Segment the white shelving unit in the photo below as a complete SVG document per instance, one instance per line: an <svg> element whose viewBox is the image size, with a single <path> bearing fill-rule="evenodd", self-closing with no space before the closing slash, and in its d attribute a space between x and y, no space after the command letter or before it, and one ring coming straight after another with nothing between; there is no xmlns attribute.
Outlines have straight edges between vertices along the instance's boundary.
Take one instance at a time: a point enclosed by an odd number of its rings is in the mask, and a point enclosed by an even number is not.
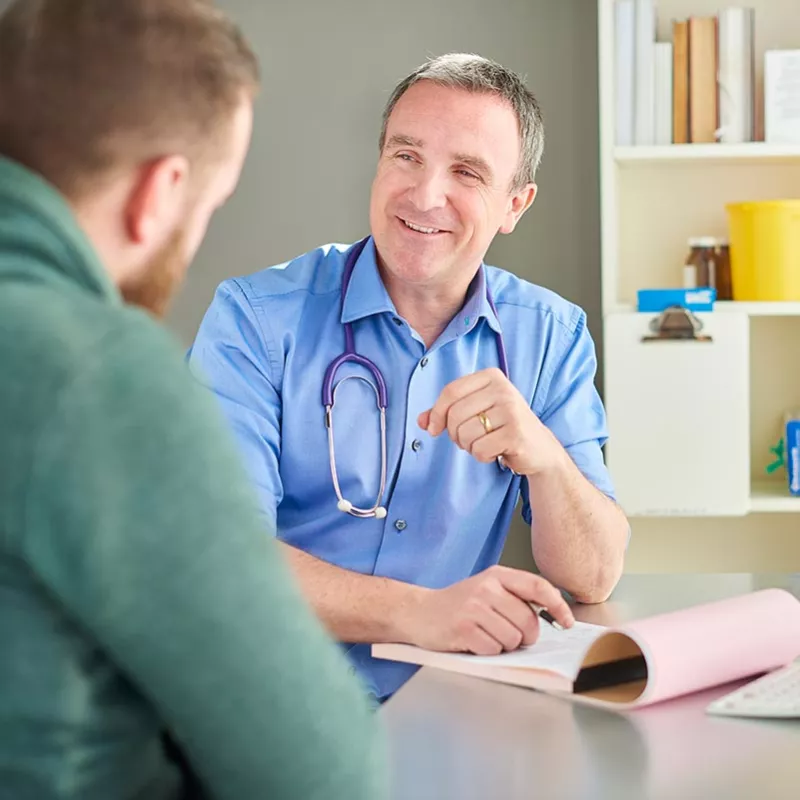
<svg viewBox="0 0 800 800"><path fill-rule="evenodd" d="M742 313L750 317L795 317L800 316L800 302L747 302L719 301L715 304L715 313ZM629 313L636 312L636 306L632 304L619 304L606 309L606 313Z"/></svg>
<svg viewBox="0 0 800 800"><path fill-rule="evenodd" d="M764 481L754 481L751 488L750 505L750 512L755 513L793 513L800 512L800 498L787 496L784 482L770 481Z"/></svg>
<svg viewBox="0 0 800 800"><path fill-rule="evenodd" d="M790 496L783 480L768 477L764 469L771 459L769 448L780 438L783 413L800 405L800 302L771 303L719 302L712 313L698 315L712 337L712 343L641 342L654 315L636 313L636 293L640 288L679 287L690 236L728 236L726 202L800 197L800 145L774 146L761 141L742 144L698 144L619 147L615 145L614 0L598 0L601 188L602 298L604 325L605 391L610 433L607 456L622 505L634 519L657 519L660 532L669 517L704 517L703 529L723 531L735 516L755 535L787 513L800 512L800 499ZM800 48L800 7L797 0L748 0L755 10L756 132L761 137L763 53L768 48ZM671 20L716 14L728 4L717 0L657 0L658 40L671 41Z"/></svg>
<svg viewBox="0 0 800 800"><path fill-rule="evenodd" d="M738 144L683 144L658 146L614 147L614 160L620 165L650 163L696 163L700 161L706 162L759 163L773 164L780 163L795 163L800 157L800 145L772 145L761 142Z"/></svg>

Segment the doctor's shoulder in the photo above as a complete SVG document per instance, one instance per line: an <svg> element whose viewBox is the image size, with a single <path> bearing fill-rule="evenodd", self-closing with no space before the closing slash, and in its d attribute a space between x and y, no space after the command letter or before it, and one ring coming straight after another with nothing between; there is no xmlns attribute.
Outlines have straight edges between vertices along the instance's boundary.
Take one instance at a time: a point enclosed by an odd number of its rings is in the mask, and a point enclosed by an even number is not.
<svg viewBox="0 0 800 800"><path fill-rule="evenodd" d="M305 293L317 295L339 291L346 254L351 245L338 243L333 243L320 246L288 260L270 265L264 268L223 282L221 286L235 282L251 301L256 302L270 298Z"/></svg>
<svg viewBox="0 0 800 800"><path fill-rule="evenodd" d="M505 326L513 321L524 333L530 328L540 334L550 332L559 338L566 337L571 338L583 332L586 325L586 314L583 308L550 289L522 278L504 269L486 265L486 279L494 297L501 323Z"/></svg>
<svg viewBox="0 0 800 800"><path fill-rule="evenodd" d="M216 288L213 299L202 320L190 356L194 353L195 357L210 343L233 339L237 341L243 336L267 337L273 350L279 338L299 325L310 300L320 297L330 297L331 304L338 302L344 263L349 245L329 244L317 248L280 263L224 280Z"/></svg>

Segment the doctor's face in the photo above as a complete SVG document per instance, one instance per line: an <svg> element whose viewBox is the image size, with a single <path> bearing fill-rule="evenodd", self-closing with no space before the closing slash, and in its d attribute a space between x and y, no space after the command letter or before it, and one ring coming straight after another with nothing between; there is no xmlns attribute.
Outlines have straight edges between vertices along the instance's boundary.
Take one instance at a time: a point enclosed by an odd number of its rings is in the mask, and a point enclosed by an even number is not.
<svg viewBox="0 0 800 800"><path fill-rule="evenodd" d="M445 87L426 80L413 85L397 102L388 121L385 141L372 187L370 221L382 267L394 281L438 287L450 284L465 288L478 269L496 233L510 233L535 196L534 184L517 193L510 191L520 160L520 138L517 118L511 106L501 97Z"/></svg>

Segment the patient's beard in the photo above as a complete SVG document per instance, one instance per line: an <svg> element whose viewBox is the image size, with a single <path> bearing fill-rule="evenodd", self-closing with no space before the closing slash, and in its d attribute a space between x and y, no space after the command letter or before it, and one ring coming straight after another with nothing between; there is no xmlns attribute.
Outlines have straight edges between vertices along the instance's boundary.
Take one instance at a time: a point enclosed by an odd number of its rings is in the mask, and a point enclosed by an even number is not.
<svg viewBox="0 0 800 800"><path fill-rule="evenodd" d="M142 307L157 317L162 319L166 316L175 293L186 271L187 263L185 247L185 230L182 226L177 228L164 245L145 266L139 275L119 286L122 296L126 303Z"/></svg>

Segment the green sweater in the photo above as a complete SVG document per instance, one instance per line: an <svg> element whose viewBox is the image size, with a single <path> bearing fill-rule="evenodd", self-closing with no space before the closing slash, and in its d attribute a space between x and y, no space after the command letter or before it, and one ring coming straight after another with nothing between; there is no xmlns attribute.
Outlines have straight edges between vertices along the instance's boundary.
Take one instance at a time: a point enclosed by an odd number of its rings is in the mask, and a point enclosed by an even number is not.
<svg viewBox="0 0 800 800"><path fill-rule="evenodd" d="M0 158L0 774L0 799L161 800L199 796L234 800L339 798L376 800L384 795L382 732L359 683L298 592L264 522L212 397L190 376L177 343L145 313L125 306L66 204L48 184L19 166Z"/></svg>

